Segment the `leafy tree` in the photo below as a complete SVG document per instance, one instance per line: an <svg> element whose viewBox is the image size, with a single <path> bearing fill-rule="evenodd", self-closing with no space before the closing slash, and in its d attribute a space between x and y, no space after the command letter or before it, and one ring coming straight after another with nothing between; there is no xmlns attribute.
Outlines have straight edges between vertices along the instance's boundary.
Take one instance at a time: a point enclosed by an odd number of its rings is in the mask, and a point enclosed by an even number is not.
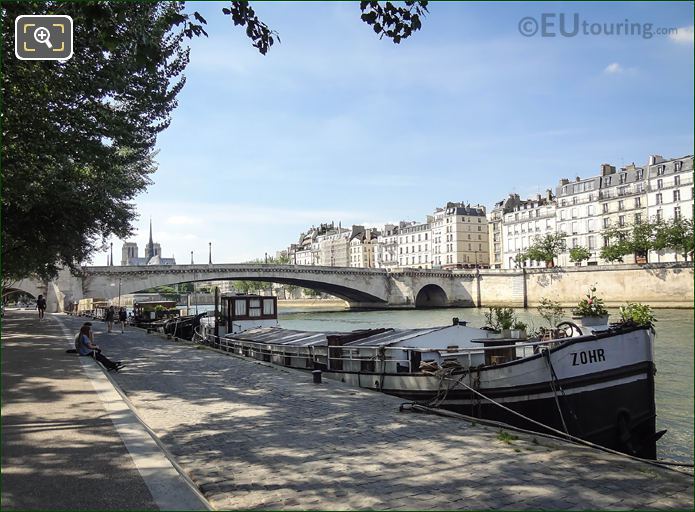
<svg viewBox="0 0 695 512"><path fill-rule="evenodd" d="M687 261L689 256L693 256L694 246L693 219L674 219L668 222L663 222L658 225L655 234L654 244L653 248L656 250L670 249L681 255Z"/></svg>
<svg viewBox="0 0 695 512"><path fill-rule="evenodd" d="M609 246L603 248L600 256L608 261L622 261L624 256L632 254L637 258L643 258L648 261L649 251L655 249L655 242L659 231L663 230L663 223L658 222L643 222L638 224L634 224L625 228L619 227L607 228L602 234L610 240Z"/></svg>
<svg viewBox="0 0 695 512"><path fill-rule="evenodd" d="M176 97L186 82L182 74L190 59L184 39L205 35L206 20L198 12L184 13L185 2L1 2L0 13L3 34L12 34L15 18L22 14L68 14L74 19L74 57L64 62L22 61L14 57L14 37L3 37L2 118L2 285L33 275L46 279L54 277L61 266L75 270L111 237L127 238L133 233L131 224L136 216L133 199L149 185L156 168L153 158L157 135L169 125L171 112L177 106ZM391 3L361 2L362 19L380 35L398 43L421 28L421 19L427 11L426 1L406 1L404 7L396 7ZM278 40L277 34L261 21L247 2L233 1L221 11L242 28L262 55Z"/></svg>
<svg viewBox="0 0 695 512"><path fill-rule="evenodd" d="M108 236L126 238L131 232L131 221L136 217L132 200L149 185L155 166L152 159L157 134L168 126L177 95L185 81L181 74L189 60L189 51L182 47L185 28L178 27L183 6L180 2L131 4L114 2L92 3L23 3L3 2L0 17L4 34L12 34L15 16L22 14L70 14L74 21L74 58L64 62L21 61L14 56L14 37L3 37L3 115L2 273L4 282L34 274L47 278L52 277L60 266L75 267L102 246Z"/></svg>
<svg viewBox="0 0 695 512"><path fill-rule="evenodd" d="M566 235L563 233L558 233L554 234L548 234L542 237L536 236L532 245L528 248L524 254L524 259L536 261L545 261L546 267L550 268L555 266L554 260L558 255L564 251L566 246L565 241Z"/></svg>
<svg viewBox="0 0 695 512"><path fill-rule="evenodd" d="M603 247L600 252L600 257L605 260L612 263L615 262L623 263L623 257L627 254L629 254L629 250L626 251L623 244L617 243L619 244L610 244Z"/></svg>
<svg viewBox="0 0 695 512"><path fill-rule="evenodd" d="M581 246L577 246L570 249L569 253L570 261L576 263L580 263L587 260L591 257L591 252L585 247Z"/></svg>
<svg viewBox="0 0 695 512"><path fill-rule="evenodd" d="M321 292L317 290L307 288L303 288L303 292L305 296L311 297L315 297L316 298L321 296Z"/></svg>

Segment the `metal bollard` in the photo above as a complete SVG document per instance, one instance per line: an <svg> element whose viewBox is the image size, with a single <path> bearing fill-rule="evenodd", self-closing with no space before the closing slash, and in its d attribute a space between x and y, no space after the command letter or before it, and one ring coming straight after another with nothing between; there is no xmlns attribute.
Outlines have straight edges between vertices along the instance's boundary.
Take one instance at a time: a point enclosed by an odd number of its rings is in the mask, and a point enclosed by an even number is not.
<svg viewBox="0 0 695 512"><path fill-rule="evenodd" d="M313 370L312 373L313 379L313 383L318 384L322 383L322 371L320 370Z"/></svg>

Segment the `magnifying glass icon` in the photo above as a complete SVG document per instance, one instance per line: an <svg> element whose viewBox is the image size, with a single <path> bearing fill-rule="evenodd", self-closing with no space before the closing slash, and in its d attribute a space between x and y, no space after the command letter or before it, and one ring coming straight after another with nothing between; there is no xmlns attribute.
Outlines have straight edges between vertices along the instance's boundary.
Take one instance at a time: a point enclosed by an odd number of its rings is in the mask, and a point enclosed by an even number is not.
<svg viewBox="0 0 695 512"><path fill-rule="evenodd" d="M47 48L52 48L52 45L50 41L50 32L47 28L43 27L38 27L34 32L34 38L37 42L41 44L46 44Z"/></svg>

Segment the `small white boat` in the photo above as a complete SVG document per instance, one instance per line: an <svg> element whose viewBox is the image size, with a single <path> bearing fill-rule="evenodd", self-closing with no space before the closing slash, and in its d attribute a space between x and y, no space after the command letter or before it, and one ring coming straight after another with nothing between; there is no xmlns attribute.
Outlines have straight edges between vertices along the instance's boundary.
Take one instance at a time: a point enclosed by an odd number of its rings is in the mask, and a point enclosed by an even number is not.
<svg viewBox="0 0 695 512"><path fill-rule="evenodd" d="M653 331L652 327L618 326L584 332L574 324L566 323L572 329L571 336L552 340L525 340L504 338L492 331L469 327L455 319L451 326L404 330L384 328L342 332L317 332L289 330L278 327L276 298L248 295L224 295L217 327L210 317L202 324L204 341L222 350L284 366L311 371L320 369L324 376L359 387L371 389L401 397L406 400L448 409L479 418L491 419L535 431L543 431L541 427L510 412L507 408L544 425L603 446L646 458L656 458L656 442L662 433L656 433L654 392Z"/></svg>

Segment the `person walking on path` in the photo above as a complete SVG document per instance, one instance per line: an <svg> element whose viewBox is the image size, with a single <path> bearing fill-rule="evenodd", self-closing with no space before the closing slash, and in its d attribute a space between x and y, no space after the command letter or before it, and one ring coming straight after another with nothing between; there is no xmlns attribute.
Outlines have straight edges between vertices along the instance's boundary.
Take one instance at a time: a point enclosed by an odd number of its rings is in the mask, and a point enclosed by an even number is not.
<svg viewBox="0 0 695 512"><path fill-rule="evenodd" d="M115 311L114 306L111 306L106 312L105 316L105 320L107 324L107 332L111 334L115 315Z"/></svg>
<svg viewBox="0 0 695 512"><path fill-rule="evenodd" d="M108 371L117 371L125 365L119 361L112 361L102 354L100 348L92 342L91 326L83 325L80 330L80 343L78 351L80 356L91 356L102 364Z"/></svg>
<svg viewBox="0 0 695 512"><path fill-rule="evenodd" d="M120 308L118 315L121 328L121 334L123 334L125 330L125 327L127 319L127 313L125 308Z"/></svg>
<svg viewBox="0 0 695 512"><path fill-rule="evenodd" d="M36 306L39 314L39 320L42 320L44 317L46 306L46 299L42 296L44 295L39 295L36 302Z"/></svg>

